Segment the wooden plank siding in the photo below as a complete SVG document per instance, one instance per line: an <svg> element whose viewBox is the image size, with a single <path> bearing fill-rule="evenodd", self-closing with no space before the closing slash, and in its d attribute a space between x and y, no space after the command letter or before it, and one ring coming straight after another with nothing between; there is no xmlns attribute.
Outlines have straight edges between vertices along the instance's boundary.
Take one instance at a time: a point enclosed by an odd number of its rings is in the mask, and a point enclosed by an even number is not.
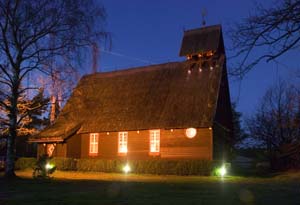
<svg viewBox="0 0 300 205"><path fill-rule="evenodd" d="M68 139L67 140L68 149L66 150L66 154L68 158L80 158L81 154L81 135L75 135L73 136Z"/></svg>
<svg viewBox="0 0 300 205"><path fill-rule="evenodd" d="M171 159L182 158L205 159L212 160L213 156L212 155L213 150L212 149L213 145L212 138L212 131L208 128L204 128L200 129L197 129L197 134L194 138L190 139L185 136L185 129L177 129L172 132L168 130L161 131L161 145L161 158L167 158Z"/></svg>
<svg viewBox="0 0 300 205"><path fill-rule="evenodd" d="M107 158L112 159L116 158L137 159L146 159L156 157L171 159L205 159L212 160L213 156L213 152L212 131L208 128L202 128L197 130L197 134L194 138L190 139L185 136L185 129L164 130L160 130L160 152L158 156L151 156L149 152L150 144L149 130L138 131L129 131L128 134L128 146L127 144L128 151L126 155L120 155L118 152L118 132L102 133L98 133L99 138L98 147L98 156L89 156L89 134L81 134L81 158ZM70 148L71 144L68 144L68 148L74 150L74 147Z"/></svg>
<svg viewBox="0 0 300 205"><path fill-rule="evenodd" d="M127 159L144 159L150 157L149 154L150 141L149 140L149 130L142 130L144 131L139 131L139 133L136 131L132 131L128 132L128 148Z"/></svg>
<svg viewBox="0 0 300 205"><path fill-rule="evenodd" d="M59 143L58 145L57 143L54 151L53 154L54 157L67 157L67 152L68 144L64 143Z"/></svg>

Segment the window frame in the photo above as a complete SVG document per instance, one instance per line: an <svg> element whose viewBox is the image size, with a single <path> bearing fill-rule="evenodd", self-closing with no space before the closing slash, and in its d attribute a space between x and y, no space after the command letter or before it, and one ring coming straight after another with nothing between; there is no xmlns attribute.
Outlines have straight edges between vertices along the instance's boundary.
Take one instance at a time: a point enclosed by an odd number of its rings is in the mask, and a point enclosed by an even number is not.
<svg viewBox="0 0 300 205"><path fill-rule="evenodd" d="M89 156L98 156L99 150L99 133L90 133L89 138Z"/></svg>
<svg viewBox="0 0 300 205"><path fill-rule="evenodd" d="M152 155L160 155L160 129L157 129L153 130L149 130L149 154Z"/></svg>
<svg viewBox="0 0 300 205"><path fill-rule="evenodd" d="M128 132L124 131L122 132L118 132L118 155L125 156L123 155L127 155L128 151Z"/></svg>

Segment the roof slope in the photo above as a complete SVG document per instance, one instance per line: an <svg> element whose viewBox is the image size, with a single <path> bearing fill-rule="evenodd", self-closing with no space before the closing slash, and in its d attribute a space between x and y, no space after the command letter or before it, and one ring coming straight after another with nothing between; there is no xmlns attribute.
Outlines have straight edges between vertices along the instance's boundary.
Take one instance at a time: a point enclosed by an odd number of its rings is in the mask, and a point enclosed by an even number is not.
<svg viewBox="0 0 300 205"><path fill-rule="evenodd" d="M196 29L190 30L185 31L179 56L195 55L199 53L210 51L217 51L219 47L221 38L221 33L222 33L221 29L221 25L213 25L215 26L210 26Z"/></svg>
<svg viewBox="0 0 300 205"><path fill-rule="evenodd" d="M112 72L95 74L84 76L80 81L55 123L40 133L39 137L54 137L60 136L64 139L75 130L79 133L98 132L139 130L148 129L162 129L196 127L208 127L212 125L216 107L222 72L224 57L217 60L217 65L215 69L211 70L207 67L200 72L194 63L188 61L162 64ZM190 68L191 73L187 72Z"/></svg>

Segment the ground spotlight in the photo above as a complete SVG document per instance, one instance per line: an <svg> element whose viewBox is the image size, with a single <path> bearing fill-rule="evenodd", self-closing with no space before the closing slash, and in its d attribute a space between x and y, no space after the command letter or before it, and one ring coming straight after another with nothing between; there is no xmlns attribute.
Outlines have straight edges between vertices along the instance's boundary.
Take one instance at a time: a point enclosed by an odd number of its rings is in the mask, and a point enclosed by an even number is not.
<svg viewBox="0 0 300 205"><path fill-rule="evenodd" d="M123 168L123 172L127 174L128 173L132 170L131 169L129 165L130 164L126 164Z"/></svg>

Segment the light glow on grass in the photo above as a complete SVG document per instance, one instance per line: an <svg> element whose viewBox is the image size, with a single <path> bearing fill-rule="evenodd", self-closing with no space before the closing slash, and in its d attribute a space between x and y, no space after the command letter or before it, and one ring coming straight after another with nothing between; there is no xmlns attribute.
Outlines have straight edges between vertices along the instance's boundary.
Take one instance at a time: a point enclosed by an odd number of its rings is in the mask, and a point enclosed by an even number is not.
<svg viewBox="0 0 300 205"><path fill-rule="evenodd" d="M227 172L226 166L225 165L221 165L223 166L217 168L215 173L217 174L215 175L222 177L226 176Z"/></svg>
<svg viewBox="0 0 300 205"><path fill-rule="evenodd" d="M227 172L226 168L224 167L226 166L222 166L220 169L220 173L221 177L225 176Z"/></svg>
<svg viewBox="0 0 300 205"><path fill-rule="evenodd" d="M130 164L126 164L123 168L123 172L127 174L128 173L132 170L131 169L129 165Z"/></svg>

